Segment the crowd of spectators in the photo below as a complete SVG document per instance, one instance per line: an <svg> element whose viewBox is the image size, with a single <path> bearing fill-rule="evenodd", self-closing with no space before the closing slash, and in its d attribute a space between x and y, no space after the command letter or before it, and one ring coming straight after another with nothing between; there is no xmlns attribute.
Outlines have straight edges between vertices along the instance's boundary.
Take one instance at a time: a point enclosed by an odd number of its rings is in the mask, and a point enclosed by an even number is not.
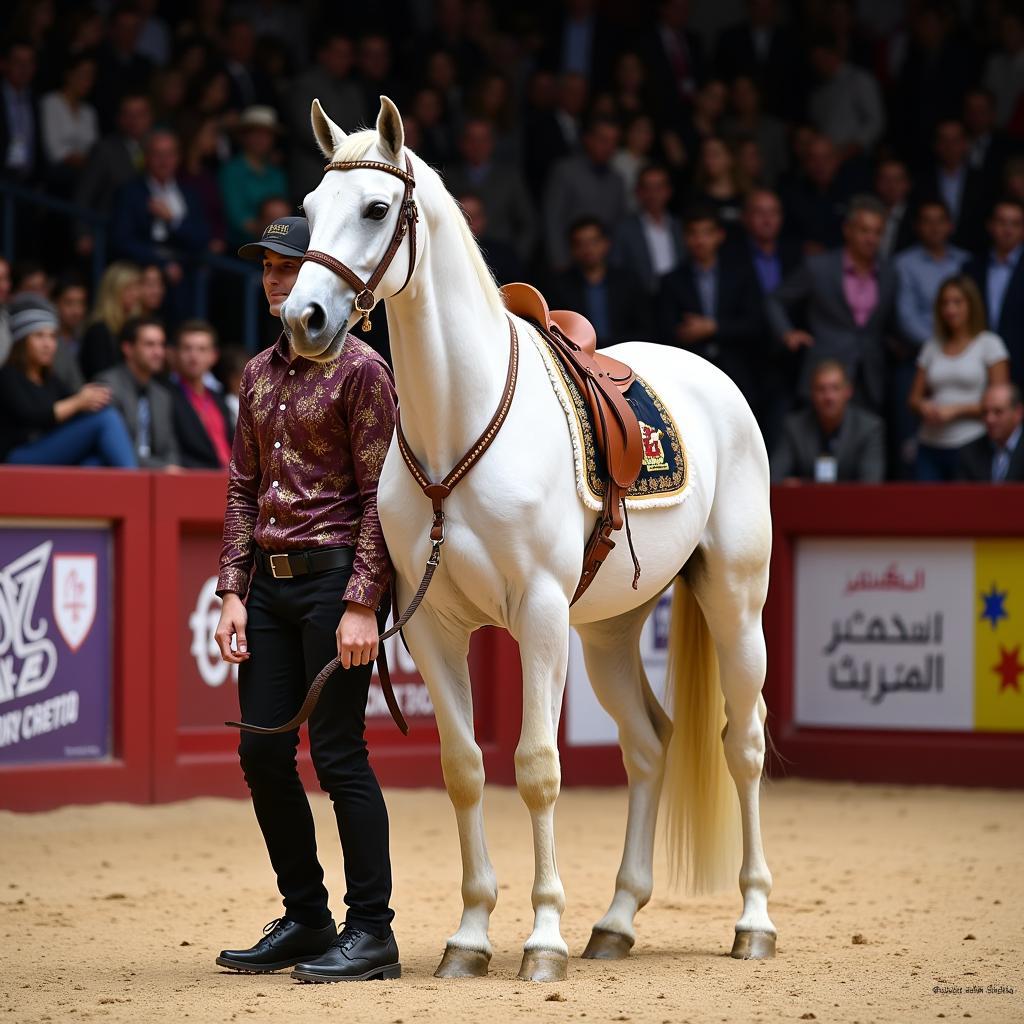
<svg viewBox="0 0 1024 1024"><path fill-rule="evenodd" d="M657 0L631 5L582 0L498 4L490 0L396 0L349 5L281 0L69 3L23 0L5 15L0 88L0 174L7 182L73 203L89 214L61 220L26 206L17 219L15 265L0 268L3 451L9 461L53 457L124 464L123 426L134 463L150 466L224 465L238 352L229 344L218 361L216 329L196 321L197 270L205 256L229 257L274 218L294 214L323 166L308 125L313 96L346 131L373 121L382 92L403 110L407 144L442 172L500 282L524 278L593 321L601 346L636 338L688 349L720 366L739 385L759 419L777 480L1020 479L1024 465L1020 425L1024 356L1024 9L1015 0L963 3L952 0L737 0L736 21L715 32L697 32L688 0ZM82 276L100 230L112 261L93 295ZM238 321L221 309L220 332L230 339Z"/></svg>

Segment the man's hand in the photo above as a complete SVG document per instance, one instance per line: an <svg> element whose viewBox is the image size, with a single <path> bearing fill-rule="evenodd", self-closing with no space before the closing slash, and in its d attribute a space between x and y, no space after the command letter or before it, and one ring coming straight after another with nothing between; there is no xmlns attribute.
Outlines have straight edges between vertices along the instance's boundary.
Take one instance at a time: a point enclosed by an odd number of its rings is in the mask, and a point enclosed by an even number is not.
<svg viewBox="0 0 1024 1024"><path fill-rule="evenodd" d="M717 322L712 318L688 313L677 328L677 336L683 344L690 345L700 342L714 335L717 331Z"/></svg>
<svg viewBox="0 0 1024 1024"><path fill-rule="evenodd" d="M811 334L805 331L799 330L793 330L786 332L783 336L783 342L790 351L795 352L802 347L809 347L814 344L814 340Z"/></svg>
<svg viewBox="0 0 1024 1024"><path fill-rule="evenodd" d="M239 664L251 657L247 649L245 630L247 623L247 611L239 596L234 593L227 593L224 598L220 619L214 635L221 654L222 660L230 664ZM236 637L236 649L232 650L232 637Z"/></svg>
<svg viewBox="0 0 1024 1024"><path fill-rule="evenodd" d="M336 632L338 654L342 667L346 669L356 666L366 665L376 659L378 652L378 630L375 611L369 607L349 601Z"/></svg>
<svg viewBox="0 0 1024 1024"><path fill-rule="evenodd" d="M152 216L158 219L169 222L173 220L173 215L167 203L159 199L151 198L148 203L148 209Z"/></svg>

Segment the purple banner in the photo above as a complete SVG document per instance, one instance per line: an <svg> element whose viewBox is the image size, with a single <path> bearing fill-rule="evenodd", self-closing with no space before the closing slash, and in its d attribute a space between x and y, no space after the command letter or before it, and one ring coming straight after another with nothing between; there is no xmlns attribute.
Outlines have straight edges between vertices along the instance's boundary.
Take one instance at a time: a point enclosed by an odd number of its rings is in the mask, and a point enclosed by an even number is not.
<svg viewBox="0 0 1024 1024"><path fill-rule="evenodd" d="M0 526L0 765L102 759L111 755L112 632L111 627L111 533L109 528L29 528Z"/></svg>

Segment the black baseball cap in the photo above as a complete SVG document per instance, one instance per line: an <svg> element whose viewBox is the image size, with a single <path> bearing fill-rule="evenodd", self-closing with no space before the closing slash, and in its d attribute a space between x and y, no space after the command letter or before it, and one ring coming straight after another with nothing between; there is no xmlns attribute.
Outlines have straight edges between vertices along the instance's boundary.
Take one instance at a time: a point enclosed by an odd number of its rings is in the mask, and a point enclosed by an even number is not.
<svg viewBox="0 0 1024 1024"><path fill-rule="evenodd" d="M267 225L260 240L243 245L238 251L238 257L250 260L260 260L267 249L280 254L290 256L303 256L308 248L310 240L309 226L305 217L287 217L278 219Z"/></svg>

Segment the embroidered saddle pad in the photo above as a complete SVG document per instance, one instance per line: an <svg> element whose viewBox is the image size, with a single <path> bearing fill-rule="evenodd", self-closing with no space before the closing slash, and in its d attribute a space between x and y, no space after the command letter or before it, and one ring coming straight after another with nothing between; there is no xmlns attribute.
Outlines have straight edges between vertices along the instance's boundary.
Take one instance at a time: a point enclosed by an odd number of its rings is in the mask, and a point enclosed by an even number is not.
<svg viewBox="0 0 1024 1024"><path fill-rule="evenodd" d="M629 509L673 506L684 500L689 478L688 458L678 427L656 392L644 379L638 375L623 395L639 419L643 449L643 460L640 475L630 489L626 498ZM578 491L587 508L601 511L608 473L603 459L595 444L595 431L589 410L574 381L547 349L542 340L535 337L535 343L543 358L553 385L566 414L573 442Z"/></svg>

